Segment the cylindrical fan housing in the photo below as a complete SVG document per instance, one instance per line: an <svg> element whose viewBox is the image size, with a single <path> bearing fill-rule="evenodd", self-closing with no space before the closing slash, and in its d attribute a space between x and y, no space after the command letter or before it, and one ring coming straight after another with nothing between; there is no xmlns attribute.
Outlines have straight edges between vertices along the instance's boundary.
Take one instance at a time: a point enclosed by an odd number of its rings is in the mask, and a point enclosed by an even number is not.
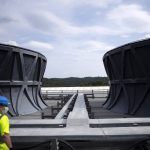
<svg viewBox="0 0 150 150"><path fill-rule="evenodd" d="M127 44L123 46L116 48L106 53L103 58L104 65L108 76L110 80L110 92L108 98L104 104L104 107L118 113L126 114L145 117L150 116L150 39L145 40L132 43Z"/></svg>
<svg viewBox="0 0 150 150"><path fill-rule="evenodd" d="M0 95L6 96L10 101L11 105L9 107L9 113L13 116L23 115L35 112L35 111L40 110L46 107L46 105L42 99L41 94L41 82L45 71L46 63L46 57L41 54L37 52L22 48L8 45L0 44Z"/></svg>

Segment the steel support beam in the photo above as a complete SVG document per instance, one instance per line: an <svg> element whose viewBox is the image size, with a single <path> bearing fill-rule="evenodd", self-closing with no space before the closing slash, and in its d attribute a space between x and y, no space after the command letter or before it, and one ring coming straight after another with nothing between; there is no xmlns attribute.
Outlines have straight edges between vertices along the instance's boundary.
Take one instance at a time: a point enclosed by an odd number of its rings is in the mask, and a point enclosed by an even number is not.
<svg viewBox="0 0 150 150"><path fill-rule="evenodd" d="M60 111L55 118L56 119L62 119L63 117L66 113L70 104L74 99L76 95L77 94L73 94L73 95L70 99L64 106Z"/></svg>
<svg viewBox="0 0 150 150"><path fill-rule="evenodd" d="M98 128L84 128L86 127L78 128L71 128L73 127L65 128L11 128L11 136L13 140L13 142L18 142L16 143L23 142L30 142L28 143L35 142L41 142L52 139L57 138L57 139L72 140L94 140L105 141L109 142L116 141L135 139L143 137L148 137L150 134L150 126L145 126L143 127L118 127Z"/></svg>
<svg viewBox="0 0 150 150"><path fill-rule="evenodd" d="M61 127L65 127L66 125L66 120L64 119L46 119L42 120L36 119L38 120L10 120L10 126L12 129L17 128L42 128L40 127L44 128L48 128L49 126L49 128L53 127L57 128Z"/></svg>
<svg viewBox="0 0 150 150"><path fill-rule="evenodd" d="M102 124L100 125L105 124L111 124L111 125L115 124L119 124L132 123L139 123L137 124L144 123L150 123L150 118L114 118L112 119L89 119L89 123L92 124Z"/></svg>
<svg viewBox="0 0 150 150"><path fill-rule="evenodd" d="M91 127L97 128L104 127L129 127L144 126L150 126L150 118L116 118L114 119L91 119L89 120L90 126Z"/></svg>
<svg viewBox="0 0 150 150"><path fill-rule="evenodd" d="M76 126L81 127L89 127L89 118L88 113L86 107L84 96L84 94L78 94L78 96L75 103L73 110L69 113L69 115L67 119L67 127L71 127L73 126L78 127Z"/></svg>

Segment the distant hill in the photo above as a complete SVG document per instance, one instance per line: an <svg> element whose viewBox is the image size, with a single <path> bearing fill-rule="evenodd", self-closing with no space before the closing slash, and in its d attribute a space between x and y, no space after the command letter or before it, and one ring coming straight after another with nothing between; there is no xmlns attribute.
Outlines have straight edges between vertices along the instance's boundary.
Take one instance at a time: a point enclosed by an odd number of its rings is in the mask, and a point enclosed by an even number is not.
<svg viewBox="0 0 150 150"><path fill-rule="evenodd" d="M43 78L42 85L44 87L67 87L82 86L106 86L108 85L108 81L109 81L108 77L88 77L80 78L74 77L71 77L67 78Z"/></svg>

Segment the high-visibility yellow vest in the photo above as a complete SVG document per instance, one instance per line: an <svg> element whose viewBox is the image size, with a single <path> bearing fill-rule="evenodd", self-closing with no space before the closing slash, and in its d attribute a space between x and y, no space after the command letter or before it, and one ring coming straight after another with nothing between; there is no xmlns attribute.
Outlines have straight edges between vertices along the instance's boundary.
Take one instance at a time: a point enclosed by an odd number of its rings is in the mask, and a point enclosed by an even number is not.
<svg viewBox="0 0 150 150"><path fill-rule="evenodd" d="M9 134L9 128L10 124L9 126L9 120L7 116L5 115L0 114L0 136L2 136L6 133L7 134ZM8 146L4 143L0 143L0 150L9 150Z"/></svg>

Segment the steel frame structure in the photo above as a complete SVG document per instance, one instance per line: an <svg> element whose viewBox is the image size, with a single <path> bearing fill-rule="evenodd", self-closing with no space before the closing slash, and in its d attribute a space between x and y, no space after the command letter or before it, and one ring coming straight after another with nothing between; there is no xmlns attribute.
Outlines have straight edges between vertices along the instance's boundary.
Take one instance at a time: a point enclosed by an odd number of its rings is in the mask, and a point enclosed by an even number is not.
<svg viewBox="0 0 150 150"><path fill-rule="evenodd" d="M24 145L31 145L34 143L39 143L47 141L51 141L55 139L59 141L60 140L75 141L83 141L81 142L91 141L100 143L101 146L108 145L114 146L119 143L124 143L124 146L128 146L128 145L137 141L150 137L150 118L128 118L106 119L89 119L88 113L86 109L86 105L85 101L84 94L80 94L76 97L75 104L73 110L69 112L67 119L62 119L66 112L65 110L69 107L68 103L64 106L58 115L59 117L56 119L33 120L10 120L11 128L11 135L14 143L21 145L24 143ZM75 94L68 102L71 103ZM56 145L53 150L59 150Z"/></svg>
<svg viewBox="0 0 150 150"><path fill-rule="evenodd" d="M144 117L149 117L150 115L150 110L149 112L150 104L150 64L149 66L150 60L150 39L145 40L132 43L127 44L123 46L116 48L106 53L103 58L105 68L108 76L110 80L110 90L108 98L104 105L104 107L115 112L132 115Z"/></svg>
<svg viewBox="0 0 150 150"><path fill-rule="evenodd" d="M46 65L46 58L41 54L37 52L14 46L0 44L0 95L6 96L9 100L10 100L11 104L9 107L9 113L11 116L15 116L29 114L34 112L38 110L42 110L46 105L42 99L41 94L41 90L40 92L42 82L40 81L42 80Z"/></svg>

